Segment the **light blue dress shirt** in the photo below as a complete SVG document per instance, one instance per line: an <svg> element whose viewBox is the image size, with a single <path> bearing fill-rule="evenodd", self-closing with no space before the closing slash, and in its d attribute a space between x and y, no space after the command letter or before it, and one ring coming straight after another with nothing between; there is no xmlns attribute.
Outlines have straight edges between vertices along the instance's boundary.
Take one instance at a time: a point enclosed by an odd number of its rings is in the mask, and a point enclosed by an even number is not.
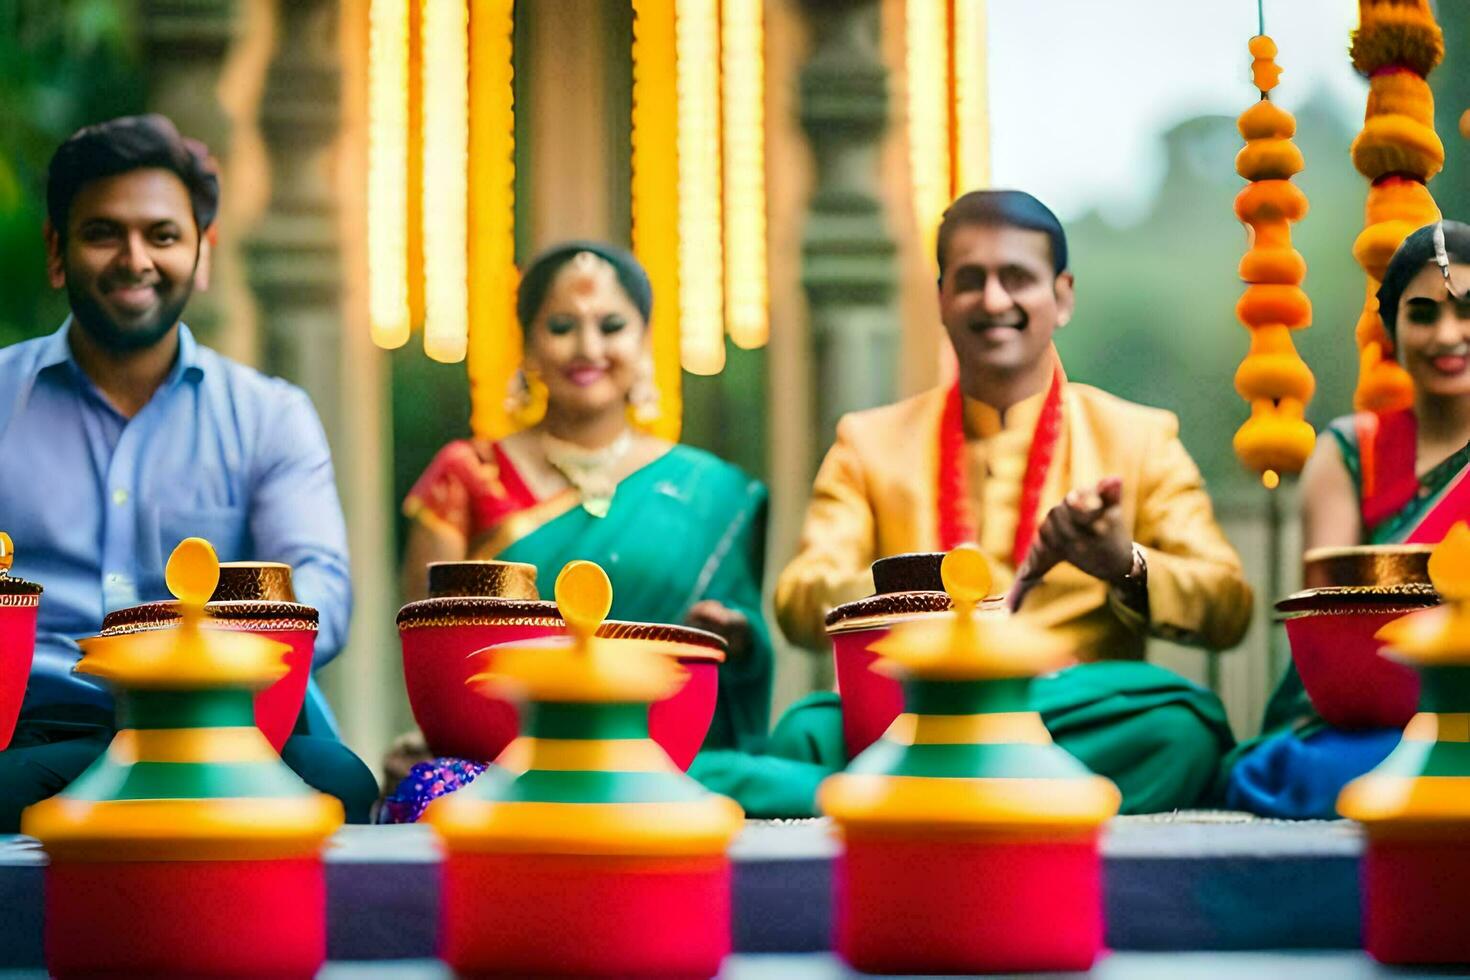
<svg viewBox="0 0 1470 980"><path fill-rule="evenodd" d="M72 672L80 653L75 640L98 632L105 612L142 602L169 598L163 576L164 561L180 540L191 535L209 539L222 559L288 562L298 599L321 613L314 665L319 668L338 654L345 641L351 604L346 532L324 430L306 393L284 381L268 377L198 344L187 327L179 325L179 358L148 403L130 420L115 411L77 364L68 343L70 319L56 333L0 349L0 529L11 534L17 555L12 573L43 585L35 656L22 716L44 715L46 705L81 703L110 708L111 696L101 684ZM313 681L307 708L315 729L333 724Z"/></svg>

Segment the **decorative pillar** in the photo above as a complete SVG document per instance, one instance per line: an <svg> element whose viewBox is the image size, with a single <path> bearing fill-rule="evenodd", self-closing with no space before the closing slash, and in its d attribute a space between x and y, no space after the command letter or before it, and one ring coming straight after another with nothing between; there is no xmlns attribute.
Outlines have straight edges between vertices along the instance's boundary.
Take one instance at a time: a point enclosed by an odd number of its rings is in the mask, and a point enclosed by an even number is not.
<svg viewBox="0 0 1470 980"><path fill-rule="evenodd" d="M169 116L184 135L205 142L221 170L222 200L217 225L220 232L208 258L209 288L192 297L184 319L204 343L249 364L255 361L253 313L240 254L240 230L248 225L253 199L249 186L260 182L249 162L250 139L239 140L239 130L253 112L265 66L264 59L253 57L254 9L235 0L143 0L140 6L140 36L147 82L148 109ZM224 99L224 80L229 78L230 98Z"/></svg>
<svg viewBox="0 0 1470 980"><path fill-rule="evenodd" d="M363 237L351 227L367 209L364 168L343 146L364 133L365 101L354 96L344 101L344 53L347 57L348 92L365 92L366 0L277 0L274 6L276 47L261 105L260 124L269 153L271 194L268 208L250 243L251 278L261 309L265 369L300 384L312 398L328 435L348 526L355 609L344 669L329 669L322 679L341 723L344 737L374 767L392 734L392 692L399 689L391 612L395 604L390 540L383 356L372 349L366 325L345 327L366 299L344 291L344 262L350 262L365 283L365 258L342 249L343 223L358 242Z"/></svg>
<svg viewBox="0 0 1470 980"><path fill-rule="evenodd" d="M833 441L837 422L844 413L893 401L897 392L899 323L896 307L896 247L885 218L880 176L883 138L888 120L888 75L880 47L881 0L803 0L812 52L800 74L800 118L812 151L813 173L806 225L801 239L802 285L807 298L816 434L803 476L808 487L820 456ZM810 688L831 688L831 660L823 655L810 661Z"/></svg>
<svg viewBox="0 0 1470 980"><path fill-rule="evenodd" d="M276 52L270 67L259 120L269 153L271 194L268 209L250 241L251 279L264 313L264 368L302 385L312 396L329 434L341 429L338 403L339 374L336 353L341 337L341 256L336 225L337 193L332 180L331 153L339 127L341 74L336 49L336 4L328 0L279 1L276 5Z"/></svg>
<svg viewBox="0 0 1470 980"><path fill-rule="evenodd" d="M895 243L888 229L881 198L879 167L883 137L888 121L888 81L880 46L881 3L876 0L806 0L814 52L800 75L801 118L815 157L815 186L802 245L803 284L809 303L816 372L818 447L829 445L841 414L893 401L896 394L899 326L895 302Z"/></svg>

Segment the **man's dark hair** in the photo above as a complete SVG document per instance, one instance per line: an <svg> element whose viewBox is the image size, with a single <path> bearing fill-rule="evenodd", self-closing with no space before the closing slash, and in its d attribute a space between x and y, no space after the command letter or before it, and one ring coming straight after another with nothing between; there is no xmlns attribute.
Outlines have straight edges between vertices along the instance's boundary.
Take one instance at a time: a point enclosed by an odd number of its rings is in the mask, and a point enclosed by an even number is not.
<svg viewBox="0 0 1470 980"><path fill-rule="evenodd" d="M1460 263L1470 262L1470 226L1454 220L1445 220L1419 228L1406 237L1392 256L1377 294L1380 316L1389 335L1396 342L1397 322L1400 300L1409 283L1426 266L1438 263L1438 250L1435 243L1436 229L1442 228L1445 260Z"/></svg>
<svg viewBox="0 0 1470 980"><path fill-rule="evenodd" d="M1059 220L1047 206L1029 193L1016 190L975 190L960 196L945 210L937 232L936 250L940 279L944 274L949 243L956 228L963 225L1007 226L1042 232L1048 236L1055 273L1059 275L1067 269L1068 256L1065 232Z"/></svg>
<svg viewBox="0 0 1470 980"><path fill-rule="evenodd" d="M81 188L89 182L145 168L161 168L176 174L188 190L196 225L201 235L213 222L218 212L219 180L204 144L183 138L170 120L158 113L138 116L120 117L80 129L59 146L49 163L46 194L48 219L59 236L65 241L70 208Z"/></svg>

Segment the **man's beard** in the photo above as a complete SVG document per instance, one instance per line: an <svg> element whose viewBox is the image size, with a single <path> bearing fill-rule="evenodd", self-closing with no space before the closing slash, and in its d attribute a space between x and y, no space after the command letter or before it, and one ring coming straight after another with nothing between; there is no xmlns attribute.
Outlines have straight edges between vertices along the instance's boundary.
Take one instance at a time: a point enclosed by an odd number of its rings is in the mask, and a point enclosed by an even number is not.
<svg viewBox="0 0 1470 980"><path fill-rule="evenodd" d="M160 304L156 312L144 322L128 326L121 325L110 316L87 288L79 283L78 278L68 273L66 280L66 288L73 317L93 342L103 349L115 354L126 354L148 349L160 342L179 319L192 294L193 275L180 286L159 290Z"/></svg>

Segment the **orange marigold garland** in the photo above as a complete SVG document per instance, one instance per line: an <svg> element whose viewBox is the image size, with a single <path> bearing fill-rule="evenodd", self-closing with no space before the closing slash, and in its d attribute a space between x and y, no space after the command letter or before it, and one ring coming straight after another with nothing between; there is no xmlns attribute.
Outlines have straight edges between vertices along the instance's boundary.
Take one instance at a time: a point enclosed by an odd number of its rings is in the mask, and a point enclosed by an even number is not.
<svg viewBox="0 0 1470 980"><path fill-rule="evenodd" d="M1303 156L1292 140L1297 125L1293 116L1270 101L1268 92L1276 85L1281 69L1275 64L1276 44L1262 34L1250 40L1254 82L1262 98L1238 117L1239 130L1247 142L1236 158L1236 171L1250 182L1235 198L1235 214L1249 229L1249 247L1239 266L1240 277L1248 284L1236 307L1237 316L1251 332L1250 349L1235 375L1236 391L1251 405L1251 416L1234 435L1234 451L1245 465L1260 474L1267 487L1275 488L1282 473L1298 473L1313 449L1316 435L1303 414L1316 386L1312 373L1293 346L1290 331L1307 327L1311 321L1311 303L1301 286L1307 267L1302 255L1292 246L1290 224L1303 219L1309 207L1305 194L1290 179L1304 168Z"/></svg>
<svg viewBox="0 0 1470 980"><path fill-rule="evenodd" d="M1365 209L1365 228L1353 245L1354 256L1367 274L1366 301L1355 331L1361 369L1354 401L1357 410L1384 413L1412 408L1413 385L1406 371L1392 358L1393 347L1378 310L1376 293L1392 253L1409 233L1440 218L1440 212L1425 184L1444 166L1444 148L1433 126L1434 100L1425 77L1444 57L1443 35L1426 0L1360 0L1360 25L1353 35L1351 52L1354 68L1371 83L1364 125L1351 147L1354 166L1371 182Z"/></svg>

